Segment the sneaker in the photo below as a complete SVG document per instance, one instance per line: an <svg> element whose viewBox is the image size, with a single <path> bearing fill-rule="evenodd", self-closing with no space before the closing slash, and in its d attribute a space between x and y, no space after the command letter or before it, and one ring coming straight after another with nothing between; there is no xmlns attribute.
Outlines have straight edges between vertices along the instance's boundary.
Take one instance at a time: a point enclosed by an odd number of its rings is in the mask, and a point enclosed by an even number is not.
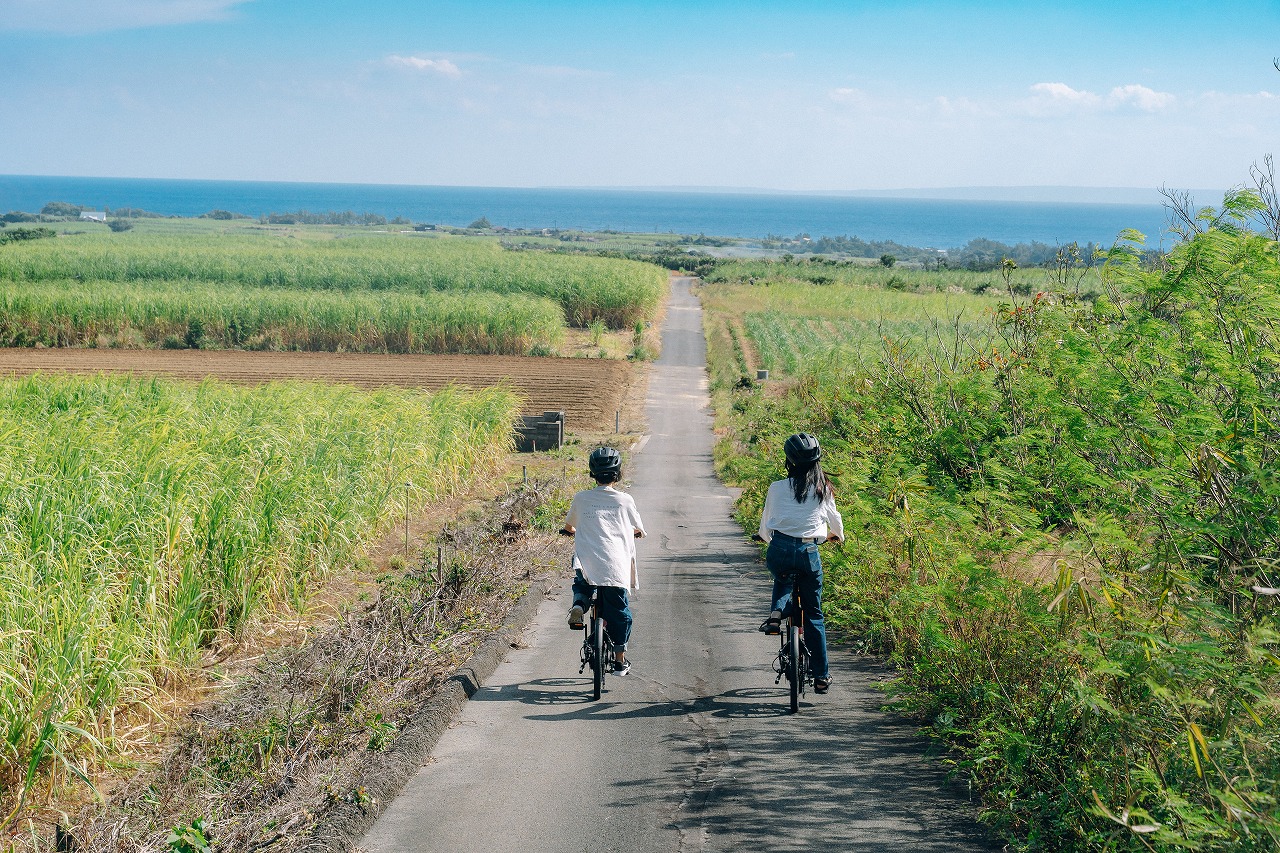
<svg viewBox="0 0 1280 853"><path fill-rule="evenodd" d="M612 673L618 676L624 676L628 674L631 667L630 660L625 660L619 661L615 659L612 665Z"/></svg>
<svg viewBox="0 0 1280 853"><path fill-rule="evenodd" d="M574 605L569 612L568 617L568 625L573 630L583 630L584 626L584 609L578 605Z"/></svg>
<svg viewBox="0 0 1280 853"><path fill-rule="evenodd" d="M759 627L759 631L768 635L777 635L781 634L781 627L782 615L780 611L772 611L769 616Z"/></svg>

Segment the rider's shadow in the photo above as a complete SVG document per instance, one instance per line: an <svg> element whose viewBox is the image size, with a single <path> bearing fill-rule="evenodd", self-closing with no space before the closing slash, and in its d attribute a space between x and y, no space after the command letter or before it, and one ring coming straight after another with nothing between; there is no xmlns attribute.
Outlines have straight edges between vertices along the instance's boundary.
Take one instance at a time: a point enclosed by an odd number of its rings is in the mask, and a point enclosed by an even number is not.
<svg viewBox="0 0 1280 853"><path fill-rule="evenodd" d="M708 713L713 716L734 719L762 718L784 716L789 711L783 702L785 691L754 688L731 690L714 696L655 702L617 701L591 701L586 695L590 685L581 679L561 678L548 678L484 689L473 696L471 700L514 701L541 707L577 707L559 713L529 714L526 719L537 721L562 721L579 719L612 720L675 717Z"/></svg>

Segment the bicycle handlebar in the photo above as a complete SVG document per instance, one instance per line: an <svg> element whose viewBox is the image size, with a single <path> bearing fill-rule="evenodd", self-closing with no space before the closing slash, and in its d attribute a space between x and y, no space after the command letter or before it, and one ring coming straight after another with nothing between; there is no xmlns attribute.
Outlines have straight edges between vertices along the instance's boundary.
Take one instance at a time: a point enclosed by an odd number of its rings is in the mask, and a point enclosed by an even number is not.
<svg viewBox="0 0 1280 853"><path fill-rule="evenodd" d="M569 536L571 537L575 535L575 532L567 530L562 528L557 532L563 536ZM641 538L643 534L639 532L634 532L634 538Z"/></svg>
<svg viewBox="0 0 1280 853"><path fill-rule="evenodd" d="M840 543L844 541L843 539L833 536L828 536L821 544ZM750 536L752 542L761 543L766 543L765 539L757 533L755 533Z"/></svg>

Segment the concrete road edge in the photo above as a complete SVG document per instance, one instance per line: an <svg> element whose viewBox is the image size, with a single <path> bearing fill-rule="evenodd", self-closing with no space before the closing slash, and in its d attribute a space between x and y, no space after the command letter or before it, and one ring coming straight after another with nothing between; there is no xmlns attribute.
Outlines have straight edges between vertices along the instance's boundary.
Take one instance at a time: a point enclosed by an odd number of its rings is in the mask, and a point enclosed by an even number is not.
<svg viewBox="0 0 1280 853"><path fill-rule="evenodd" d="M385 752L366 771L360 782L368 798L366 806L352 801L337 803L313 828L305 850L329 853L349 853L383 810L425 763L446 729L452 724L468 700L492 674L536 615L544 599L555 588L555 577L547 575L534 579L526 592L517 599L501 626L492 633L473 654L410 719Z"/></svg>

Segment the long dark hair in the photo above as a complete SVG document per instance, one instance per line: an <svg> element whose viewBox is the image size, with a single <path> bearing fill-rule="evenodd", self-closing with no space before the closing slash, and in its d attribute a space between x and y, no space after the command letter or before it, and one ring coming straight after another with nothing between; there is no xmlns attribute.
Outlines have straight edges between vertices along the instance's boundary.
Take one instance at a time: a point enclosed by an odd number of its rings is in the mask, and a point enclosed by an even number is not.
<svg viewBox="0 0 1280 853"><path fill-rule="evenodd" d="M811 493L816 495L819 501L823 500L831 489L831 483L823 471L819 460L815 460L809 464L794 465L788 460L784 462L794 497L798 503L803 503Z"/></svg>

